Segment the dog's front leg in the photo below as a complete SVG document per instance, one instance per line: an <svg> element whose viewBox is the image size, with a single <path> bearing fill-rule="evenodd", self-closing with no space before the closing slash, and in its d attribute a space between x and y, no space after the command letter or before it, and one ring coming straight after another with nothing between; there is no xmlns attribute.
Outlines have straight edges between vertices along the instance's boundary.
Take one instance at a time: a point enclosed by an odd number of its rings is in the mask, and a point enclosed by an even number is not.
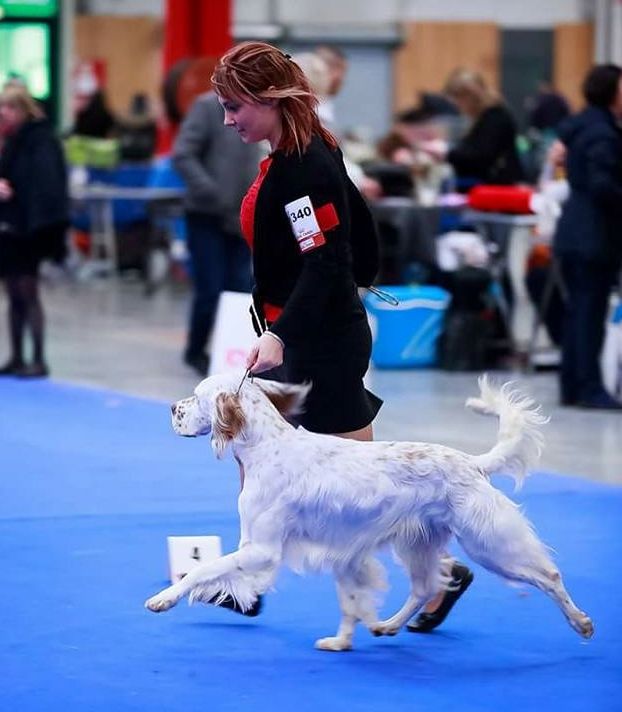
<svg viewBox="0 0 622 712"><path fill-rule="evenodd" d="M184 578L147 600L144 606L154 612L162 612L168 610L174 606L197 586L222 583L224 588L225 584L234 585L236 580L261 572L267 573L276 569L280 561L279 553L264 546L249 543L242 548L215 561L195 567Z"/></svg>

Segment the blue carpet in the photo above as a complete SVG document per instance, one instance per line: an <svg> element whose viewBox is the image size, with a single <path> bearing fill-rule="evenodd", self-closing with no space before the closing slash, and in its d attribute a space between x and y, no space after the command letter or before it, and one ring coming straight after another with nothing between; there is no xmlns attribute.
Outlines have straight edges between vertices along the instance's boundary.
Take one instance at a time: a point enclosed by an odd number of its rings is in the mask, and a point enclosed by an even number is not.
<svg viewBox="0 0 622 712"><path fill-rule="evenodd" d="M338 615L332 581L326 577L300 578L284 571L260 618L246 619L227 611L182 603L169 613L156 616L143 609L143 600L166 584L166 535L219 534L227 551L237 543L237 474L232 462L216 463L206 439L183 440L171 433L168 406L108 392L44 382L25 383L3 378L0 382L0 561L3 573L0 600L0 708L1 712L176 710L322 710L513 711L551 710L608 712L622 709L622 667L620 606L622 489L556 475L535 474L518 496L545 541L553 547L572 596L595 619L596 636L584 643L568 626L554 605L540 593L515 590L477 567L475 583L443 627L430 636L403 633L393 639L375 639L362 629L357 632L355 652L339 655L313 651L313 640L334 633ZM407 591L403 576L391 565L392 590L387 599L386 611L397 606ZM507 490L511 483L500 477L498 485Z"/></svg>

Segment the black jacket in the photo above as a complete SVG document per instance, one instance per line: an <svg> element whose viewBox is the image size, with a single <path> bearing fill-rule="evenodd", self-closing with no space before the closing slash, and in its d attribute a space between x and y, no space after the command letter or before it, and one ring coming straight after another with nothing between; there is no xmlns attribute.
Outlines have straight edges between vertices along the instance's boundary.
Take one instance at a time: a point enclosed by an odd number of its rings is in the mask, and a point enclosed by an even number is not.
<svg viewBox="0 0 622 712"><path fill-rule="evenodd" d="M378 247L374 223L365 201L347 175L339 149L331 150L319 137L315 137L302 156L295 152L289 156L279 150L272 154L272 163L257 196L254 219L253 258L256 301L284 307L284 312L269 328L288 346L295 346L322 335L329 336L366 317L356 290L356 285L368 286L373 282L378 268ZM285 210L285 204L308 195L315 210L332 203L339 222L334 228L324 232L325 244L308 252L301 252Z"/></svg>
<svg viewBox="0 0 622 712"><path fill-rule="evenodd" d="M19 235L29 236L43 231L52 226L65 225L68 221L69 210L66 169L63 152L60 144L46 120L34 120L26 122L14 135L9 137L0 154L0 177L9 180L15 195L8 202L0 202L0 222L10 223L14 231Z"/></svg>
<svg viewBox="0 0 622 712"><path fill-rule="evenodd" d="M571 191L568 200L563 206L554 241L554 249L557 255L574 255L597 261L621 263L622 255L622 130L616 125L613 114L608 110L596 107L589 107L564 122L559 128L559 137L567 147L566 169Z"/></svg>
<svg viewBox="0 0 622 712"><path fill-rule="evenodd" d="M517 131L513 117L505 106L499 104L490 107L483 111L460 142L449 153L447 159L454 169L458 177L475 179L487 184L510 185L525 179L516 146Z"/></svg>

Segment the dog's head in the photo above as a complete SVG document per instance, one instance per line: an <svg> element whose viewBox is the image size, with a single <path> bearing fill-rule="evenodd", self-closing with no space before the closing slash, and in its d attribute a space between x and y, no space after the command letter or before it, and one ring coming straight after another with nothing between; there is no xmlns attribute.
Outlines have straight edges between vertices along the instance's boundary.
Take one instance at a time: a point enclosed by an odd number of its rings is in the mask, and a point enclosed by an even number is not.
<svg viewBox="0 0 622 712"><path fill-rule="evenodd" d="M301 411L304 400L310 389L310 384L301 385L281 383L257 378L251 382L246 380L240 389L241 375L224 374L211 376L203 380L197 387L193 396L176 402L171 408L173 429L177 434L188 437L193 437L212 434L211 441L215 454L221 458L228 444L238 438L246 437L251 426L255 424L258 418L292 416ZM261 403L272 403L278 414L272 409L261 408Z"/></svg>

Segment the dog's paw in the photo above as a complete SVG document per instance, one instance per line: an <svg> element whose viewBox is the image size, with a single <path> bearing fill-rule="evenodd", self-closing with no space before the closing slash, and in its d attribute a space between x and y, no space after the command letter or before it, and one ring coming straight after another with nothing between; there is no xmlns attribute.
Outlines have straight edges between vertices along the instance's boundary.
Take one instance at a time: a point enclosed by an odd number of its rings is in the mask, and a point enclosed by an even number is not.
<svg viewBox="0 0 622 712"><path fill-rule="evenodd" d="M572 620L571 623L572 627L583 637L587 639L591 638L594 633L594 626L592 620L585 614L583 614L575 620Z"/></svg>
<svg viewBox="0 0 622 712"><path fill-rule="evenodd" d="M166 611L175 606L178 601L175 597L166 595L166 591L152 597L145 602L145 608L153 612L157 613Z"/></svg>
<svg viewBox="0 0 622 712"><path fill-rule="evenodd" d="M316 640L314 647L318 650L337 652L348 651L352 649L351 641L338 637L327 637Z"/></svg>
<svg viewBox="0 0 622 712"><path fill-rule="evenodd" d="M369 626L370 632L375 636L395 636L399 631L399 627L387 621L379 621Z"/></svg>

